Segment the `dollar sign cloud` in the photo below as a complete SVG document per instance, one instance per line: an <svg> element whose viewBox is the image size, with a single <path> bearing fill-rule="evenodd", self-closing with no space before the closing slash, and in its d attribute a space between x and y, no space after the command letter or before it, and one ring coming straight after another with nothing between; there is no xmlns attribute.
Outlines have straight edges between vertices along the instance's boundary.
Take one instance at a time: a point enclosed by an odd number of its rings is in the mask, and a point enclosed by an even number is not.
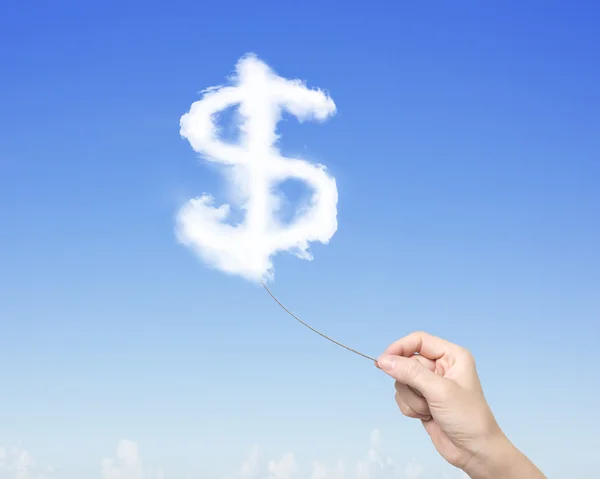
<svg viewBox="0 0 600 479"><path fill-rule="evenodd" d="M286 251L306 260L314 259L309 250L309 242L328 243L337 230L337 210L338 194L335 180L324 167L301 159L283 157L276 146L278 138L276 129L284 109L302 122L308 120L323 121L336 112L336 106L332 99L320 89L310 89L301 81L282 78L254 55L246 55L237 62L231 85L208 88L180 120L180 133L206 161L220 163L227 167L232 194L231 203L235 200L244 214L244 221L232 225L230 204L215 205L214 197L207 193L187 201L179 211L176 220L176 233L179 241L190 248L209 266L230 274L238 275L252 281L268 281L274 278L272 258L276 253ZM285 224L275 216L281 205L276 187L288 178L303 181L312 191L310 199L289 224ZM237 106L240 136L237 144L221 141L216 123L217 114L232 106Z"/></svg>

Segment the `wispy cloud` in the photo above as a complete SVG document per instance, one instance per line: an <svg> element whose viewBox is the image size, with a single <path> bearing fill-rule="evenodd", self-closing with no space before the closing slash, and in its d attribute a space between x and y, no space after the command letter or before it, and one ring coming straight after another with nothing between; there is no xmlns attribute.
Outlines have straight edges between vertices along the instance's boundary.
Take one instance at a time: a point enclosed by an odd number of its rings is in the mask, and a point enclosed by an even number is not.
<svg viewBox="0 0 600 479"><path fill-rule="evenodd" d="M379 430L374 430L371 435L370 446L366 457L356 465L356 475L357 479L376 479L390 477L393 475L394 469L394 464L391 458L383 452L383 441Z"/></svg>
<svg viewBox="0 0 600 479"><path fill-rule="evenodd" d="M205 90L203 98L192 104L190 111L181 117L180 133L207 161L220 163L225 169L232 193L229 204L216 205L213 195L207 193L188 201L177 214L176 229L178 239L193 250L205 263L226 273L239 275L253 281L274 279L272 258L276 253L286 251L306 260L313 260L308 244L315 241L327 244L337 230L337 208L338 194L335 179L327 173L325 167L301 159L283 157L276 146L278 138L276 127L284 109L302 121L311 120L322 121L335 113L336 107L332 99L320 89L309 89L301 80L288 80L277 75L269 66L252 54L238 60L231 85L214 87ZM301 210L290 224L284 224L275 217L281 206L280 197L276 194L277 185L289 178L303 181L312 191L311 199ZM215 121L219 112L233 106L239 106L237 119L240 132L240 144L226 143L218 138L219 130ZM230 218L233 204L244 212L244 222L232 224Z"/></svg>
<svg viewBox="0 0 600 479"><path fill-rule="evenodd" d="M0 447L0 479L48 479L53 477L54 469L52 466L40 467L36 462L30 452L18 446L10 448Z"/></svg>
<svg viewBox="0 0 600 479"><path fill-rule="evenodd" d="M127 439L121 439L118 444L115 459L106 458L102 462L102 479L163 479L163 475L162 471L145 471L143 465L139 452L137 443Z"/></svg>
<svg viewBox="0 0 600 479"><path fill-rule="evenodd" d="M330 462L314 461L300 464L293 452L287 452L278 458L263 458L259 446L254 446L238 467L231 468L230 463L220 477L224 479L433 479L434 476L425 475L424 469L414 457L408 464L398 464L385 450L385 445L379 430L373 430L365 454L353 461L334 460ZM134 441L122 438L117 445L114 457L101 460L96 477L103 479L171 479L169 473L145 465L138 444ZM50 467L40 467L28 451L19 447L8 449L0 448L0 479L80 479L74 475L70 475L69 464L57 471ZM461 479L466 477L463 473L448 466L448 471L443 475L444 479ZM203 479L190 473L184 479ZM436 473L435 478L441 477ZM176 479L181 477L171 476Z"/></svg>
<svg viewBox="0 0 600 479"><path fill-rule="evenodd" d="M261 461L258 447L254 447L250 452L239 473L232 479L416 479L423 478L422 474L423 470L414 459L404 470L397 466L389 455L385 453L385 449L380 430L374 430L371 435L369 446L365 456L352 463L348 463L341 460L335 461L330 465L319 461L313 461L309 467L303 467L296 462L295 454L287 452L279 460Z"/></svg>

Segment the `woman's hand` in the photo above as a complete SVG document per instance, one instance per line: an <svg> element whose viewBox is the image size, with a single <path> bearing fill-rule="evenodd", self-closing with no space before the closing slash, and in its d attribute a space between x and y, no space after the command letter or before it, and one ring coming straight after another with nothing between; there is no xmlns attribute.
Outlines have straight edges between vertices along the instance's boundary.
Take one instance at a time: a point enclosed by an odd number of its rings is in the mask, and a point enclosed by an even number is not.
<svg viewBox="0 0 600 479"><path fill-rule="evenodd" d="M440 338L418 331L392 343L378 359L375 365L395 379L396 401L403 415L421 420L436 449L450 464L463 470L472 478L544 478L543 474L521 454L510 442L499 427L485 398L472 355L465 349Z"/></svg>

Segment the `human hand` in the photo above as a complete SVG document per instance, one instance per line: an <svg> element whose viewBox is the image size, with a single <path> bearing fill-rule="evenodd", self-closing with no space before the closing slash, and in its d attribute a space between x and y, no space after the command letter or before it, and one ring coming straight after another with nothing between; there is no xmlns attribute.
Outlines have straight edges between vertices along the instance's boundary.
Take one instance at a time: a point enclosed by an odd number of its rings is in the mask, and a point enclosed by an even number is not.
<svg viewBox="0 0 600 479"><path fill-rule="evenodd" d="M509 441L499 427L485 398L472 354L464 348L423 332L415 332L391 344L376 362L376 366L395 379L396 401L402 413L408 417L420 419L438 452L452 465L463 470L472 478L529 477L533 478L544 477ZM506 464L514 464L509 471Z"/></svg>

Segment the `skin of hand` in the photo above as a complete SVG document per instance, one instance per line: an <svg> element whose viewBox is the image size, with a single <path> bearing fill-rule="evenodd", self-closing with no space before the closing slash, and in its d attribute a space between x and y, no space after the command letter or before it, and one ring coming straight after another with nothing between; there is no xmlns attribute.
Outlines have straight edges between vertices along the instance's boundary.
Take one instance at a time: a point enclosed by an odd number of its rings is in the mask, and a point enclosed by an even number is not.
<svg viewBox="0 0 600 479"><path fill-rule="evenodd" d="M545 479L544 475L510 443L498 425L484 395L473 357L469 351L464 348L423 332L416 332L392 343L377 360L376 366L395 379L396 401L401 412L406 416L420 420L440 455L452 465L463 470L473 479L510 478Z"/></svg>

